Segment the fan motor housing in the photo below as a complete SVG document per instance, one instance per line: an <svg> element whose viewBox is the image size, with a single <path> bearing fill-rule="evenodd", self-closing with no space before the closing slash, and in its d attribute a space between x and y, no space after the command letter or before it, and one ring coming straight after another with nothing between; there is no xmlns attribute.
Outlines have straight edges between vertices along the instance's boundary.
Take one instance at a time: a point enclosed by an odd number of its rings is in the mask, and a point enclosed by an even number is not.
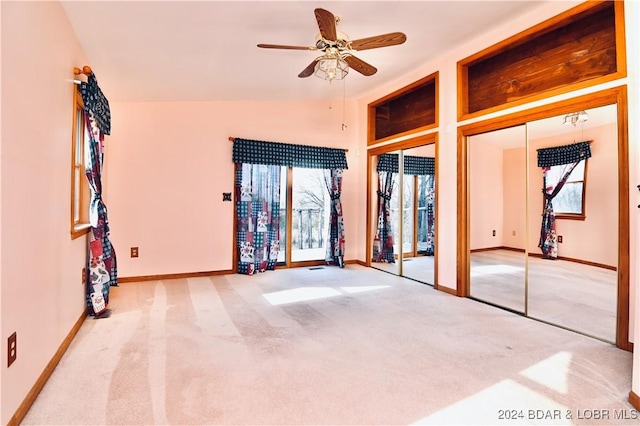
<svg viewBox="0 0 640 426"><path fill-rule="evenodd" d="M348 48L349 38L347 34L340 31L336 31L337 40L327 40L323 38L321 34L317 34L315 38L316 40L315 45L317 49L322 50L326 49L328 47L335 47L340 50L344 50Z"/></svg>

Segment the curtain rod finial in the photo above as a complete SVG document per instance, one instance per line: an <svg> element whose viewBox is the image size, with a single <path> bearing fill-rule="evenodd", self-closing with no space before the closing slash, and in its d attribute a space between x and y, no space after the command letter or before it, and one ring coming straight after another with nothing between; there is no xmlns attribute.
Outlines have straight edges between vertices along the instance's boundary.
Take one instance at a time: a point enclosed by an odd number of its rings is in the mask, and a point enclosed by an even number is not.
<svg viewBox="0 0 640 426"><path fill-rule="evenodd" d="M81 69L78 67L74 67L73 72L74 70L74 75L78 75L83 74L87 75L87 76L92 74L92 68L86 65Z"/></svg>

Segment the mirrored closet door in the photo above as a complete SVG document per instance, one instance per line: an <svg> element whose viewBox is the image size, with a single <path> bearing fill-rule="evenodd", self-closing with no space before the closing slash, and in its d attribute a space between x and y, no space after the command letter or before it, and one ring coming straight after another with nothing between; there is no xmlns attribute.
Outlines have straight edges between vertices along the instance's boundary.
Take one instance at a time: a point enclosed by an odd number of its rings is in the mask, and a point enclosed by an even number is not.
<svg viewBox="0 0 640 426"><path fill-rule="evenodd" d="M432 142L417 146L410 146L403 149L380 149L378 153L370 154L370 182L371 267L433 285L435 280L436 228L436 210L435 137Z"/></svg>
<svg viewBox="0 0 640 426"><path fill-rule="evenodd" d="M525 313L526 281L526 269L527 257L525 251L526 219L526 125L514 127L471 136L468 143L469 207L470 235L470 296L489 303L521 313Z"/></svg>
<svg viewBox="0 0 640 426"><path fill-rule="evenodd" d="M405 207L403 211L403 231L402 276L434 285L435 249L435 144L419 147L403 150L405 160L404 181L404 193Z"/></svg>
<svg viewBox="0 0 640 426"><path fill-rule="evenodd" d="M369 199L373 200L370 215L373 226L372 233L373 240L372 245L372 267L395 274L400 274L401 260L399 249L400 233L398 227L398 218L401 213L399 201L402 197L399 194L400 188L397 158L401 155L401 151L392 151L370 156L371 166L370 187L373 189ZM392 164L394 157L396 162Z"/></svg>
<svg viewBox="0 0 640 426"><path fill-rule="evenodd" d="M532 317L613 342L616 338L618 242L618 137L617 104L572 112L528 123L529 183L529 226L531 230L529 241L528 292L528 313Z"/></svg>
<svg viewBox="0 0 640 426"><path fill-rule="evenodd" d="M616 342L618 292L619 168L617 104L612 104L530 121L518 126L467 136L467 158L469 238L469 278L468 295L473 298L606 341Z"/></svg>

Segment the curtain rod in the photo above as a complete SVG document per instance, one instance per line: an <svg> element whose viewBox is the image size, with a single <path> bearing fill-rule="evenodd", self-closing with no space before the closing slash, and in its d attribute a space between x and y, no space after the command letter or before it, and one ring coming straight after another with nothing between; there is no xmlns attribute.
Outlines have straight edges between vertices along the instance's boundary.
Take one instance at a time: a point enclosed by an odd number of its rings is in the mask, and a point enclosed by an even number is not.
<svg viewBox="0 0 640 426"><path fill-rule="evenodd" d="M228 137L229 141L234 142L236 138L234 137L229 137L229 139ZM332 149L340 149L346 152L350 151L348 149L334 148Z"/></svg>

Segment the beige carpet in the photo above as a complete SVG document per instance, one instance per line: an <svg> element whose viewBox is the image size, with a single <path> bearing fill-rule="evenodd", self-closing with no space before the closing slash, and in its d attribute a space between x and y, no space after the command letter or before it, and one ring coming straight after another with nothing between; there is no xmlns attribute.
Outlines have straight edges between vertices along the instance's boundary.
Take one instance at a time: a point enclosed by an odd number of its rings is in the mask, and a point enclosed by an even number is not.
<svg viewBox="0 0 640 426"><path fill-rule="evenodd" d="M435 291L432 287L369 268L348 265L345 269L330 267L314 270L306 268L280 270L251 277L238 275L122 284L112 290L112 315L109 319L87 320L22 424L118 424L249 424L260 425L283 424L499 424L640 424L639 420L619 420L639 415L626 400L631 386L632 355L612 345L476 302Z"/></svg>
<svg viewBox="0 0 640 426"><path fill-rule="evenodd" d="M525 276L528 270L528 297L526 304L528 316L573 330L610 342L616 342L617 301L617 272L612 270L565 260L551 260L530 256L526 271L524 253L507 250L491 250L471 254L471 277L470 292L473 297L523 313L525 309Z"/></svg>

